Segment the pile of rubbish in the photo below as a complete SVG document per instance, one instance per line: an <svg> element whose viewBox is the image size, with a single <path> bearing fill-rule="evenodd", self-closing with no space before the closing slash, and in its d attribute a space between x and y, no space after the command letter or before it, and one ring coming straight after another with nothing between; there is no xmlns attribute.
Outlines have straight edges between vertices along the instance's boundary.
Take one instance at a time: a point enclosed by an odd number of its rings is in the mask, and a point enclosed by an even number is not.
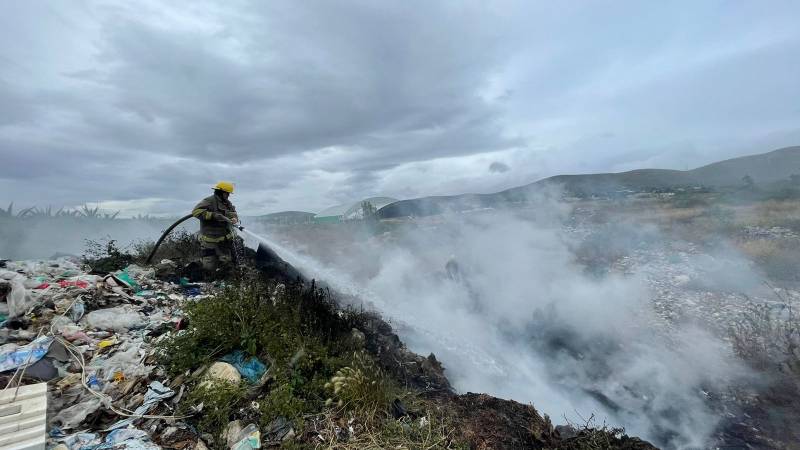
<svg viewBox="0 0 800 450"><path fill-rule="evenodd" d="M4 394L20 385L47 382L47 448L66 449L112 449L204 448L211 436L200 436L178 413L178 405L185 393L183 376L170 380L156 365L155 344L169 332L187 328L187 321L183 313L184 306L212 295L218 286L204 283L191 283L184 278L168 281L155 276L160 267L170 267L168 259L152 269L131 265L120 271L101 275L84 272L78 260L64 258L50 261L0 261L0 371ZM254 381L265 375L267 367L255 358L246 359L242 353L232 353L202 371L211 384L217 379ZM245 424L227 434L230 447L243 450L260 447L260 435L257 426Z"/></svg>

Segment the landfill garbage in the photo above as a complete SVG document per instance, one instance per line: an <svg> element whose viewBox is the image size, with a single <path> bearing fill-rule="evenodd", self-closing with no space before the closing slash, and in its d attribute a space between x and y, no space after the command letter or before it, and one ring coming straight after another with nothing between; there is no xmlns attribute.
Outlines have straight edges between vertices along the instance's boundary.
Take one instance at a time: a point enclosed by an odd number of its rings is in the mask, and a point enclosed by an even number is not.
<svg viewBox="0 0 800 450"><path fill-rule="evenodd" d="M14 279L11 283L12 288L10 293L6 297L10 317L16 317L24 314L31 304L32 302L22 281L18 279Z"/></svg>
<svg viewBox="0 0 800 450"><path fill-rule="evenodd" d="M109 449L156 450L166 436L188 443L188 448L204 448L199 435L179 417L175 418L176 407L186 391L180 378L166 380L153 364L154 345L163 334L184 329L189 325L184 315L186 303L199 301L212 287L202 283L166 282L155 277L155 270L132 265L119 272L104 276L87 274L76 262L67 257L48 261L9 261L0 267L0 324L0 369L8 379L13 373L22 378L22 387L33 382L48 381L47 400L48 449L65 450L94 450ZM223 362L206 370L211 380L226 379L238 383L242 377L236 367ZM205 435L205 443L213 438Z"/></svg>
<svg viewBox="0 0 800 450"><path fill-rule="evenodd" d="M59 443L69 450L87 448L94 448L101 443L101 439L97 434L84 432L68 435L63 432L61 428L57 427L53 427L50 432L50 436L54 441Z"/></svg>
<svg viewBox="0 0 800 450"><path fill-rule="evenodd" d="M90 328L105 330L124 331L144 326L143 318L140 314L129 307L122 306L92 311L86 315L85 320L87 324Z"/></svg>
<svg viewBox="0 0 800 450"><path fill-rule="evenodd" d="M151 279L155 277L156 270L153 268L146 268L133 264L132 264L125 268L124 272L134 279L142 280L143 279Z"/></svg>
<svg viewBox="0 0 800 450"><path fill-rule="evenodd" d="M61 410L53 419L51 422L59 424L61 429L73 429L79 427L86 419L90 415L97 411L103 405L100 399L93 397L82 402Z"/></svg>
<svg viewBox="0 0 800 450"><path fill-rule="evenodd" d="M197 287L190 287L185 289L186 296L187 295L192 297L197 296L202 294L202 293L201 289Z"/></svg>
<svg viewBox="0 0 800 450"><path fill-rule="evenodd" d="M98 358L89 366L98 370L102 370L104 374L101 378L107 382L113 380L115 373L120 372L127 378L141 377L149 375L153 368L142 364L142 358L139 345L131 345L125 349L121 349L108 358Z"/></svg>
<svg viewBox="0 0 800 450"><path fill-rule="evenodd" d="M111 346L116 345L119 343L115 337L113 338L107 339L100 341L97 345L98 349L102 349Z"/></svg>
<svg viewBox="0 0 800 450"><path fill-rule="evenodd" d="M89 283L84 280L76 280L72 281L68 280L62 280L57 283L61 288L76 287L82 289L86 289L89 287Z"/></svg>
<svg viewBox="0 0 800 450"><path fill-rule="evenodd" d="M85 307L83 302L78 301L72 306L71 311L71 317L74 322L78 322L83 316L85 312Z"/></svg>
<svg viewBox="0 0 800 450"><path fill-rule="evenodd" d="M227 382L237 384L241 381L241 376L238 370L231 364L224 362L215 362L209 367L204 376L205 380L201 384L201 386L211 387L218 381Z"/></svg>
<svg viewBox="0 0 800 450"><path fill-rule="evenodd" d="M107 435L104 443L94 448L93 450L100 450L111 449L120 450L124 449L133 450L160 450L161 447L151 442L148 434L144 431L133 428L116 429Z"/></svg>
<svg viewBox="0 0 800 450"><path fill-rule="evenodd" d="M231 447L232 450L248 450L261 448L261 438L259 428L254 424L250 424L238 433L234 440L235 442Z"/></svg>
<svg viewBox="0 0 800 450"><path fill-rule="evenodd" d="M282 416L280 416L272 421L264 430L265 442L268 446L275 445L280 445L280 442L290 439L294 436L295 433L291 421Z"/></svg>
<svg viewBox="0 0 800 450"><path fill-rule="evenodd" d="M131 275L125 270L121 270L123 271L116 272L113 276L116 281L122 282L122 284L130 288L135 292L138 292L140 289L139 285Z"/></svg>
<svg viewBox="0 0 800 450"><path fill-rule="evenodd" d="M228 448L232 448L239 440L239 436L243 429L242 425L240 420L236 420L229 422L222 436L226 442Z"/></svg>
<svg viewBox="0 0 800 450"><path fill-rule="evenodd" d="M59 371L52 359L43 358L27 367L24 374L29 377L45 381L48 381L57 378L59 375Z"/></svg>
<svg viewBox="0 0 800 450"><path fill-rule="evenodd" d="M14 369L24 365L29 365L38 361L47 353L51 343L53 342L53 338L48 336L41 336L32 342L23 346L11 343L3 345L0 349L0 372L3 372Z"/></svg>
<svg viewBox="0 0 800 450"><path fill-rule="evenodd" d="M106 430L109 431L127 427L140 418L139 416L145 415L148 412L162 400L172 397L175 393L173 390L163 385L161 382L153 381L149 386L148 390L144 397L144 401L142 405L137 408L134 412L134 416L117 422Z"/></svg>
<svg viewBox="0 0 800 450"><path fill-rule="evenodd" d="M88 377L87 382L86 382L89 388L95 391L100 391L102 388L102 384L95 374L93 374Z"/></svg>
<svg viewBox="0 0 800 450"><path fill-rule="evenodd" d="M249 383L254 384L258 382L267 370L267 366L255 357L246 358L245 352L237 350L221 358L221 361L229 363L234 366L242 377L246 379Z"/></svg>

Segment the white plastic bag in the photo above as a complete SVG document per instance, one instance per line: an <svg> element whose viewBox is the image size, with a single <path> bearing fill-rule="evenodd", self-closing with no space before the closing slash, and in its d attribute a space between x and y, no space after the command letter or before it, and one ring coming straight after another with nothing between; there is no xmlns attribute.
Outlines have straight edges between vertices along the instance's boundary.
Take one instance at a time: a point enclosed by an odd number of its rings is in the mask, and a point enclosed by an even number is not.
<svg viewBox="0 0 800 450"><path fill-rule="evenodd" d="M137 328L144 326L144 320L138 312L123 306L96 310L85 315L85 319L86 323L90 328L106 330L121 331Z"/></svg>
<svg viewBox="0 0 800 450"><path fill-rule="evenodd" d="M24 314L31 305L32 301L23 284L22 279L16 278L11 281L12 291L7 296L7 301L9 313L9 317L17 317Z"/></svg>
<svg viewBox="0 0 800 450"><path fill-rule="evenodd" d="M126 349L118 351L106 359L96 358L92 361L90 366L98 370L102 371L104 381L111 381L116 373L121 372L127 379L149 375L153 367L142 364L143 355L140 354L140 344L135 344Z"/></svg>

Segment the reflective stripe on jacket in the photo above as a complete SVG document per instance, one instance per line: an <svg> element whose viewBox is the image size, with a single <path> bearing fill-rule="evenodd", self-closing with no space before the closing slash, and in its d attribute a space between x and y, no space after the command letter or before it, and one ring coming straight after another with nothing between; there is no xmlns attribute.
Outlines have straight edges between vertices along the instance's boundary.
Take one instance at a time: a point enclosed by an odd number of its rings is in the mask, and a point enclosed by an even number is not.
<svg viewBox="0 0 800 450"><path fill-rule="evenodd" d="M233 232L232 232L227 235L215 238L201 234L199 238L201 241L211 243L218 243L224 241L228 239L233 239L235 235Z"/></svg>

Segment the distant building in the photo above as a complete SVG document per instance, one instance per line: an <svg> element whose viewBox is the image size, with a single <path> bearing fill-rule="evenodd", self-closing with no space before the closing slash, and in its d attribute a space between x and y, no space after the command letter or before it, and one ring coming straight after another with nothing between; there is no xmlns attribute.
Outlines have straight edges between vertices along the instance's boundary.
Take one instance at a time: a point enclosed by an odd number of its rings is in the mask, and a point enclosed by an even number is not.
<svg viewBox="0 0 800 450"><path fill-rule="evenodd" d="M368 202L374 206L376 210L399 200L388 197L373 197L351 203L338 205L326 209L314 216L314 223L334 223L352 220L358 220L363 219L363 215L362 202Z"/></svg>

